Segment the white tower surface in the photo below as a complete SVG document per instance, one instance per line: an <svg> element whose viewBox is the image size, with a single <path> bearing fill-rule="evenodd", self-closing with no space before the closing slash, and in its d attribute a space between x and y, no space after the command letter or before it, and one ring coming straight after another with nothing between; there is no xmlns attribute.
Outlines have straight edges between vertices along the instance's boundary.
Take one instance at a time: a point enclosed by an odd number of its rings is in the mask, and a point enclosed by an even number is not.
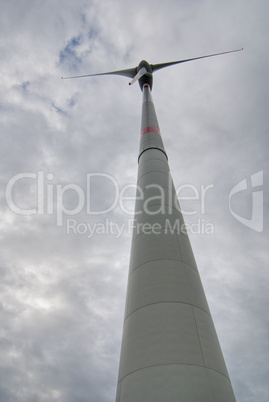
<svg viewBox="0 0 269 402"><path fill-rule="evenodd" d="M184 222L171 176L166 153L164 148L152 99L150 86L146 83L143 87L142 121L138 176L138 186L135 213L136 224L133 234L121 352L118 380L116 402L236 402L227 370L202 285L187 233L184 229Z"/></svg>

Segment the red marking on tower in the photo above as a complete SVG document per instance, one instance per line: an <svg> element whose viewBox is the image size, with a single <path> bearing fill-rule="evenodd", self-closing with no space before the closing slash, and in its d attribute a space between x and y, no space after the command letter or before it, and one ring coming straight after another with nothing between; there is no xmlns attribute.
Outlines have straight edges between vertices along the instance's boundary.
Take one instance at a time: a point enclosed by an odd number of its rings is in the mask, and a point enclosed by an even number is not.
<svg viewBox="0 0 269 402"><path fill-rule="evenodd" d="M149 126L145 128L141 131L141 136L145 135L146 133L153 132L159 134L157 135L161 135L160 131L157 127L151 126Z"/></svg>

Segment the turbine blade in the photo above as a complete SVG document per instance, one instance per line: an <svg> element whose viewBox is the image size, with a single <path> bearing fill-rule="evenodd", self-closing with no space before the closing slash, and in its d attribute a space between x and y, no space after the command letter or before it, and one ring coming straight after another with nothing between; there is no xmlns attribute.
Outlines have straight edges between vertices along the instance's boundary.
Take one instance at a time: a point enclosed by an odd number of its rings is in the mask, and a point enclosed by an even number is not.
<svg viewBox="0 0 269 402"><path fill-rule="evenodd" d="M125 76L130 78L134 78L136 74L136 68L131 68L129 69L121 70L109 72L93 74L81 75L77 76L65 77L60 77L63 79L68 79L79 78L95 76L108 75L118 75Z"/></svg>
<svg viewBox="0 0 269 402"><path fill-rule="evenodd" d="M137 80L147 73L147 71L145 67L142 67L138 72L133 79L129 84L130 85L134 84Z"/></svg>
<svg viewBox="0 0 269 402"><path fill-rule="evenodd" d="M240 49L229 51L213 54L202 56L194 58L177 61L171 62L166 63L156 64L151 65L152 71L154 72L158 70L172 65L186 62L200 59L226 54L236 52L243 50L243 48Z"/></svg>

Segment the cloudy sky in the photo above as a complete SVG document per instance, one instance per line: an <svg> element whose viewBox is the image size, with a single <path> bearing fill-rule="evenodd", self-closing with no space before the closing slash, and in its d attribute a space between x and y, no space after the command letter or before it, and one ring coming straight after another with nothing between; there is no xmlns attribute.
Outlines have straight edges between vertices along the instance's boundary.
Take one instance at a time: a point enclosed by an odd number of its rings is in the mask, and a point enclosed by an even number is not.
<svg viewBox="0 0 269 402"><path fill-rule="evenodd" d="M1 0L1 26L0 181L1 185L0 224L1 253L0 258L0 400L7 402L55 402L113 402L115 397L131 240L130 225L133 203L122 196L133 196L136 181L142 95L138 85L128 87L128 78L115 76L98 77L61 81L60 76L87 74L134 67L143 59L155 64L245 47L245 51L175 66L157 72L154 77L153 96L161 130L174 180L180 198L183 211L190 228L190 238L238 402L266 402L268 398L268 326L268 202L266 186L268 176L269 4L267 0L169 0L163 1L53 0Z"/></svg>

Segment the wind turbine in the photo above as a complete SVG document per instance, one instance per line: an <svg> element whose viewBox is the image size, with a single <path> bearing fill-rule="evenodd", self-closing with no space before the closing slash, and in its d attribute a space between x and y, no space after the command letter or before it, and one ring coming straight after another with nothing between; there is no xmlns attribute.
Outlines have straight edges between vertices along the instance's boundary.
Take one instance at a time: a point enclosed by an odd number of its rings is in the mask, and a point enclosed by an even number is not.
<svg viewBox="0 0 269 402"><path fill-rule="evenodd" d="M141 132L135 215L136 219L133 232L120 361L118 379L116 402L235 402L235 397L209 309L184 222L169 168L167 155L163 143L151 94L153 79L153 73L162 68L181 63L238 51L242 49L214 54L183 60L159 64L150 64L143 60L137 67L128 69L96 74L90 74L65 78L77 78L104 75L121 75L131 78L130 85L138 81L143 94Z"/></svg>

